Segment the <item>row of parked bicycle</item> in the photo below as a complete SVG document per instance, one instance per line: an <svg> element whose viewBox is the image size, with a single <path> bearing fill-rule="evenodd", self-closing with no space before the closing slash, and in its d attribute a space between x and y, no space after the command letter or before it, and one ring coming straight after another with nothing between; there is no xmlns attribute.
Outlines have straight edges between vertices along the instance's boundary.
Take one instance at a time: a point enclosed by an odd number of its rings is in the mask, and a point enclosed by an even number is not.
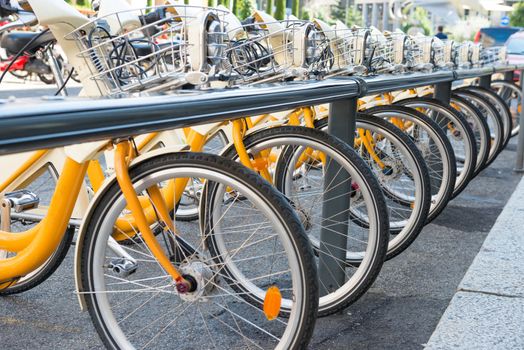
<svg viewBox="0 0 524 350"><path fill-rule="evenodd" d="M457 196L479 172L493 162L517 130L515 119L521 107L520 89L511 81L494 81L491 90L468 84L454 89L449 103L432 98L432 86L365 97L359 100L353 145L328 134L330 106L320 105L173 130L0 157L1 226L0 237L0 296L28 291L46 280L63 261L76 234L76 284L81 305L87 308L100 338L108 348L222 348L304 349L311 338L316 317L330 315L354 303L370 288L384 263L409 247L427 223L435 219L453 197ZM54 69L60 92L74 74L82 84L84 96L129 96L154 93L188 94L196 90L235 88L262 83L350 75L427 71L504 63L503 49L484 50L472 43L442 42L436 38L378 31L373 28L349 28L339 22L333 26L321 21L276 20L259 10L241 22L228 9L187 6L168 1L166 5L134 10L123 0L97 1L96 16L89 19L61 0L30 0L17 3L1 2L2 11L12 16L13 23L39 24L46 29L32 33L5 32L1 41L14 63L21 55L36 56L60 46L73 70Z"/></svg>

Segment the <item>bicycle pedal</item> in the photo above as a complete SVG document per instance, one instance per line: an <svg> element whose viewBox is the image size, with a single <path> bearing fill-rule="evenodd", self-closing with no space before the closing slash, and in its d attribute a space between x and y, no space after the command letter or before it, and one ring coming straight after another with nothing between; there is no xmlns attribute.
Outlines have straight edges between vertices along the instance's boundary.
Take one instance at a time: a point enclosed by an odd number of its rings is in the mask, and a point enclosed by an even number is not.
<svg viewBox="0 0 524 350"><path fill-rule="evenodd" d="M130 260L122 257L123 258L112 258L109 263L108 268L112 270L115 274L119 275L122 277L127 277L132 274L136 272L138 265L137 263Z"/></svg>
<svg viewBox="0 0 524 350"><path fill-rule="evenodd" d="M13 191L15 192L6 193L4 199L10 203L10 207L17 213L21 213L21 212L29 210L38 208L40 200L38 196L34 193L28 190Z"/></svg>

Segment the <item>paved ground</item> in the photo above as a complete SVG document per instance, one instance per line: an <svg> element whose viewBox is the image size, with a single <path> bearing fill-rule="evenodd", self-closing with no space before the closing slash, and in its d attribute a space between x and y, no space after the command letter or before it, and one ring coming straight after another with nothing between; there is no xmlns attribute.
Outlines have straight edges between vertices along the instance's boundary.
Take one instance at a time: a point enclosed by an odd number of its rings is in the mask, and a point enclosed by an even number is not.
<svg viewBox="0 0 524 350"><path fill-rule="evenodd" d="M515 139L492 165L471 182L466 191L452 202L439 218L425 228L418 240L403 254L386 264L379 279L366 296L342 314L319 320L311 349L422 349L430 337L447 307L459 284L520 178L511 171L515 154ZM64 263L50 279L38 288L22 294L0 299L0 337L3 349L94 349L102 347L86 313L80 313L76 299L72 274L73 257L71 251ZM0 99L11 93L0 89Z"/></svg>

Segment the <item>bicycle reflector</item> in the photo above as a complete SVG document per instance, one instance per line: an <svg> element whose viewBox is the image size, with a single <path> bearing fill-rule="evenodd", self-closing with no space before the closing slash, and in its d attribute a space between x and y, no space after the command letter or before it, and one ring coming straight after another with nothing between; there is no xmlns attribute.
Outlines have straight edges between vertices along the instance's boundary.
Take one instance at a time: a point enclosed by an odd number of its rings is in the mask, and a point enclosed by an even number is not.
<svg viewBox="0 0 524 350"><path fill-rule="evenodd" d="M268 287L264 301L263 310L266 317L269 321L276 319L280 313L282 297L279 288L275 286Z"/></svg>

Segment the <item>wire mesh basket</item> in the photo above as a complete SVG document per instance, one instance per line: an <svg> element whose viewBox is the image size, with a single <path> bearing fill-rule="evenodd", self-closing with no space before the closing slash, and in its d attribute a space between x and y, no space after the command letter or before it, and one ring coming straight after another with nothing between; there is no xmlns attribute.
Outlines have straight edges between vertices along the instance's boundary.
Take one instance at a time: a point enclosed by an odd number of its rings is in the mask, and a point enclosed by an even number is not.
<svg viewBox="0 0 524 350"><path fill-rule="evenodd" d="M471 63L469 58L470 52L470 47L472 43L468 41L460 43L454 43L453 52L454 63L456 68L461 69L466 69L471 67Z"/></svg>
<svg viewBox="0 0 524 350"><path fill-rule="evenodd" d="M470 65L473 67L479 67L482 65L481 58L482 45L477 43L470 43L469 48L469 57Z"/></svg>
<svg viewBox="0 0 524 350"><path fill-rule="evenodd" d="M364 64L364 55L366 39L368 33L367 29L357 27L349 28L339 20L335 25L331 26L321 20L315 19L313 22L317 28L321 31L329 41L333 64L326 64L332 67L329 73L330 76L339 75L362 74L367 73L367 68Z"/></svg>
<svg viewBox="0 0 524 350"><path fill-rule="evenodd" d="M446 68L450 68L450 60L446 56L446 43L439 39L435 37L432 42L431 51L431 62L434 67L440 69Z"/></svg>
<svg viewBox="0 0 524 350"><path fill-rule="evenodd" d="M445 40L447 41L443 41L444 46L443 51L443 57L446 69L447 68L452 68L455 66L454 51L455 42L452 40Z"/></svg>
<svg viewBox="0 0 524 350"><path fill-rule="evenodd" d="M165 5L122 11L97 18L68 34L65 39L74 41L77 46L80 57L84 59L89 69L89 78L95 81L101 95L163 90L178 87L187 84L199 85L207 82L210 76L219 71L225 59L225 33L223 19L225 12L220 10L196 6L174 5Z"/></svg>
<svg viewBox="0 0 524 350"><path fill-rule="evenodd" d="M422 71L429 71L434 68L433 59L433 46L434 38L425 36L421 34L413 36L409 36L409 47L407 56L408 66L411 70Z"/></svg>
<svg viewBox="0 0 524 350"><path fill-rule="evenodd" d="M375 28L369 28L366 40L366 44L364 54L364 64L368 67L368 71L372 73L394 73L403 71L405 68L405 35L400 32L387 32L383 33Z"/></svg>
<svg viewBox="0 0 524 350"><path fill-rule="evenodd" d="M264 21L265 18L258 16L252 16L239 25L227 27L227 31L229 39L228 47L226 51L230 74L229 79L232 84L247 84L294 79L306 79L315 75L321 75L329 71L334 62L333 56L330 49L329 41L321 31L317 29L313 23L299 20L271 21Z"/></svg>
<svg viewBox="0 0 524 350"><path fill-rule="evenodd" d="M480 53L480 65L484 66L488 65L501 64L505 64L507 61L507 52L505 46L499 46L497 47L483 48Z"/></svg>

